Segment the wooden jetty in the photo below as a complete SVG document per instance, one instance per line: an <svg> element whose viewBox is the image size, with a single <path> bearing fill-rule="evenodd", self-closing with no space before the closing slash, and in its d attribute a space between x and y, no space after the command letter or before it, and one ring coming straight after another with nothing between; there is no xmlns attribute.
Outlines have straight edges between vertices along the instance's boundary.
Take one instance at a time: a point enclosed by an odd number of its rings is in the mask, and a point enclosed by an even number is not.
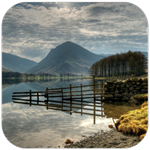
<svg viewBox="0 0 150 150"><path fill-rule="evenodd" d="M102 94L103 90L99 90L97 93L95 87L98 86L102 86L102 84L95 84L95 79L92 85L84 85L80 84L79 86L73 86L70 84L71 85L67 87L55 88L46 88L46 90L44 91L31 91L31 90L27 92L14 92L12 96L12 99L14 103L25 104L32 106L33 105L41 106L45 106L47 110L50 109L68 112L72 115L72 113L76 113L88 115L93 115L93 121L95 125L95 118L96 116L105 117L104 115L104 111L102 105L101 98L102 100Z"/></svg>

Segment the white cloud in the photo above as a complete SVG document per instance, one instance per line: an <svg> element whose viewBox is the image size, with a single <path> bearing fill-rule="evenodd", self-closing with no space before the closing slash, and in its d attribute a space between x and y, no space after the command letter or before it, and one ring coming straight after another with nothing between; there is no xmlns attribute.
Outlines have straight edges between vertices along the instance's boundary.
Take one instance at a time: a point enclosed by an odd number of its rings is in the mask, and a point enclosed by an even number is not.
<svg viewBox="0 0 150 150"><path fill-rule="evenodd" d="M13 7L7 12L4 18L2 27L3 33L3 51L8 52L12 51L16 55L18 54L27 58L31 58L31 56L33 60L39 61L53 48L61 43L69 40L75 42L93 52L100 53L110 53L110 50L115 48L115 52L119 52L120 48L123 49L121 51L128 49L128 43L132 44L133 50L137 50L138 45L142 45L139 50L146 51L148 48L146 44L147 42L147 25L147 20L145 16L141 10L137 7L129 3L91 3L93 4L85 3L30 3L20 3L22 4ZM40 56L33 56L28 53L28 55L23 55L23 52L27 50L29 53L29 49L35 52L35 51L39 54L44 53ZM120 44L127 46L121 47Z"/></svg>

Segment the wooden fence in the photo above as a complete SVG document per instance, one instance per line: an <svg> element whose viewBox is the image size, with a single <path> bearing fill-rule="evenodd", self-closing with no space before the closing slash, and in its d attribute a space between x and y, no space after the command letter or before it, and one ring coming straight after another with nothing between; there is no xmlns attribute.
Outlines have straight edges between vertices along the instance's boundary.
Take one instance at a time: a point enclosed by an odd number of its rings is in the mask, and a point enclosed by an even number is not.
<svg viewBox="0 0 150 150"><path fill-rule="evenodd" d="M70 84L71 85L67 87L57 88L50 88L52 89L46 88L46 90L44 91L31 91L31 90L27 92L14 92L12 96L12 99L14 103L26 104L31 106L32 105L45 106L47 110L48 109L51 109L61 111L70 112L70 115L72 115L72 113L76 113L88 115L93 115L93 121L95 125L95 117L98 116L104 117L104 112L101 101L103 93L103 88L100 89L98 88L98 91L96 91L96 87L102 87L104 86L101 84L95 84L95 79L92 85L84 85L80 84L79 86L73 86Z"/></svg>

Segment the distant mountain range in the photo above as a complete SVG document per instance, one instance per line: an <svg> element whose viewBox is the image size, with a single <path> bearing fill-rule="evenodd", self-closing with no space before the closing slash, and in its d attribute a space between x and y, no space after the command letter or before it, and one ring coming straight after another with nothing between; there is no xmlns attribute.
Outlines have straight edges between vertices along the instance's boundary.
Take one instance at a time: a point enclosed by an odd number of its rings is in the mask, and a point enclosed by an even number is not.
<svg viewBox="0 0 150 150"><path fill-rule="evenodd" d="M15 55L14 55L7 53L2 52L2 67L3 69L1 70L6 72L10 71L24 73L32 67L36 65L37 63L28 59L22 58Z"/></svg>
<svg viewBox="0 0 150 150"><path fill-rule="evenodd" d="M6 73L10 71L15 72L24 73L39 74L43 73L54 74L58 73L59 74L81 74L83 75L88 74L89 69L93 63L105 57L107 57L111 55L112 54L95 54L80 46L72 42L68 41L58 46L54 49L52 49L44 59L38 63L35 62L28 59L23 58L10 54L2 52L2 71ZM148 60L148 52L142 52L145 56Z"/></svg>
<svg viewBox="0 0 150 150"><path fill-rule="evenodd" d="M74 74L88 74L89 69L92 64L101 59L105 57L103 54L103 56L95 54L76 44L71 42L66 42L62 44L51 50L47 56L40 62L35 66L28 70L27 73L45 73L56 74L54 73L63 74L69 74L67 73Z"/></svg>

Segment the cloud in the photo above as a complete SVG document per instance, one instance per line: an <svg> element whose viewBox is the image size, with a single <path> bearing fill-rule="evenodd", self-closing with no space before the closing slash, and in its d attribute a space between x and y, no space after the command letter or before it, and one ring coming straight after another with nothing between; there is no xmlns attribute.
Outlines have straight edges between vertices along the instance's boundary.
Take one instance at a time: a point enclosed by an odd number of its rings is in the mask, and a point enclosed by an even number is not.
<svg viewBox="0 0 150 150"><path fill-rule="evenodd" d="M57 3L21 3L16 5L8 10L3 20L2 27L2 48L4 52L10 52L17 55L34 60L38 62L45 57L50 50L60 44L68 40L76 43L82 46L95 53L114 53L122 51L126 51L130 48L131 50L135 50L148 51L147 41L148 37L147 29L148 27L147 20L143 12L136 6L132 4L128 3L63 3Z"/></svg>

